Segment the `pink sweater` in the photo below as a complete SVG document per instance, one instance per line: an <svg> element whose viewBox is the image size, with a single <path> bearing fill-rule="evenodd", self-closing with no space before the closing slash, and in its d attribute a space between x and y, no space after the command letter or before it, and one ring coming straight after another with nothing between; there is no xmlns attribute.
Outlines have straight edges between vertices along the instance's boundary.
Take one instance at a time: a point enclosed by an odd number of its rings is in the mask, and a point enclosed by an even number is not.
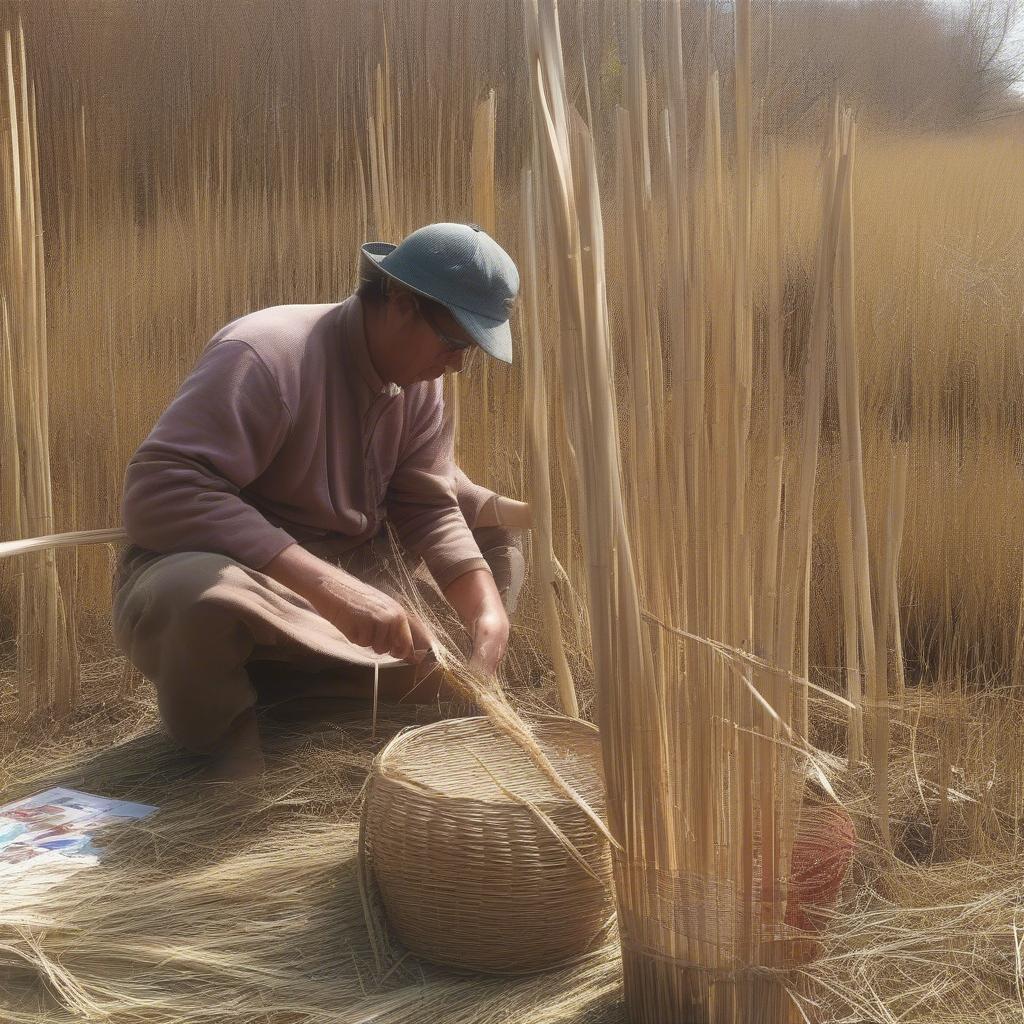
<svg viewBox="0 0 1024 1024"><path fill-rule="evenodd" d="M367 541L390 519L407 551L423 558L440 587L473 568L487 568L457 500L457 487L471 522L493 492L471 483L455 466L444 420L441 379L401 388L381 381L368 356L360 300L354 295L338 304L281 305L256 311L231 322L214 335L177 394L127 465L122 502L123 524L133 544L163 553L191 550L217 551L258 570L290 544L337 544L338 554Z"/></svg>

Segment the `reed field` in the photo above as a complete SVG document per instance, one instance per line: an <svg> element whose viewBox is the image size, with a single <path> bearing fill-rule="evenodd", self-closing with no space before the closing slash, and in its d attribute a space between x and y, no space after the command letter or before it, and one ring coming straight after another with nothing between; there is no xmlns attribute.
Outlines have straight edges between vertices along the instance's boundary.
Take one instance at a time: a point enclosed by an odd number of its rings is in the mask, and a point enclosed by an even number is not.
<svg viewBox="0 0 1024 1024"><path fill-rule="evenodd" d="M530 714L565 711L600 726L619 925L609 943L577 967L514 980L457 975L371 941L355 866L360 804L371 759L400 727L437 716L396 707L314 724L270 723L266 776L231 790L196 781L198 763L161 734L151 687L113 646L109 617L115 543L64 544L0 559L0 803L58 784L160 805L160 815L118 835L105 862L73 876L0 886L0 1019L17 1024L69 1021L602 1022L951 1022L1020 1020L1024 985L1024 755L1024 120L1011 82L1024 65L1011 44L1012 5L974 4L958 22L919 4L554 0L246 2L36 0L0 4L0 183L4 192L0 297L0 541L119 527L123 469L215 331L262 306L340 301L355 289L360 242L395 241L429 221L478 222L510 252L522 272L512 367L476 359L446 386L459 463L473 479L533 505L528 579L497 695L466 676L467 697L528 747ZM857 827L858 849L833 918L809 948L785 929L786 882L802 801L841 802ZM443 659L462 670L454 638Z"/></svg>

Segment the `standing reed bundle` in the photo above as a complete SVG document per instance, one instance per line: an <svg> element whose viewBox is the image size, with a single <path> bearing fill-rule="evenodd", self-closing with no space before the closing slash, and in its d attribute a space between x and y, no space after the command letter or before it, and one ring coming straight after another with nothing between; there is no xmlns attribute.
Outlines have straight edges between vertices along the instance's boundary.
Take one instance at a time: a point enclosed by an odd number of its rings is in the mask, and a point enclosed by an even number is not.
<svg viewBox="0 0 1024 1024"><path fill-rule="evenodd" d="M812 510L824 397L826 344L840 227L850 188L850 155L837 138L825 167L821 234L804 380L800 445L791 466L781 466L781 352L770 352L768 394L755 393L752 265L753 150L749 0L736 5L736 167L731 189L726 177L717 77L709 78L700 174L687 180L684 97L673 95L660 121L667 164L667 258L660 259L649 180L645 92L635 86L628 109L617 111L616 240L620 248L625 336L620 343L610 330L604 227L593 139L567 100L556 3L534 0L525 6L532 79L538 203L525 193L528 217L547 226L556 257L565 412L582 490L578 513L588 568L587 584L610 824L623 849L614 861L627 997L633 1021L777 1022L796 1015L784 973L799 951L798 933L787 926L787 884L808 771L830 789L807 742L807 647ZM645 81L640 33L632 30L629 63L637 84ZM668 316L665 338L654 297L675 308L682 292L688 309ZM755 443L763 419L771 445ZM667 77L683 88L678 66Z"/></svg>
<svg viewBox="0 0 1024 1024"><path fill-rule="evenodd" d="M0 483L4 501L0 525L22 537L54 533L54 504L51 484L48 411L47 319L35 88L27 73L24 32L19 23L16 57L10 31L4 34L5 73L0 171L4 201L4 242L0 267L0 402L5 410L0 424L4 453ZM18 637L17 672L20 712L24 718L49 709L58 714L69 713L77 697L78 669L73 590L70 613L66 608L54 552L50 548L21 556L23 570L17 578Z"/></svg>
<svg viewBox="0 0 1024 1024"><path fill-rule="evenodd" d="M907 443L896 441L890 458L888 503L885 511L881 559L871 564L863 445L860 421L859 370L855 308L855 273L852 189L848 189L842 207L833 287L835 296L836 376L838 407L841 500L836 515L843 616L844 665L848 700L848 758L851 765L863 760L869 750L874 779L874 815L881 843L891 849L889 793L888 789L890 732L889 695L890 625L894 638L897 694L903 694L904 682L897 571L905 513L909 450ZM836 109L834 158L843 157L853 170L856 130L848 111L841 117Z"/></svg>
<svg viewBox="0 0 1024 1024"><path fill-rule="evenodd" d="M535 584L540 593L541 614L546 636L546 649L551 657L562 711L568 716L579 717L579 705L566 653L555 589L556 578L554 549L548 420L548 394L544 370L544 354L541 341L539 278L537 270L537 238L533 214L534 204L532 172L525 169L522 182L523 198L522 234L525 256L523 289L525 297L525 311L520 321L526 384L525 389L526 439L532 511L535 525L533 532L533 569Z"/></svg>
<svg viewBox="0 0 1024 1024"><path fill-rule="evenodd" d="M492 407L490 359L484 359L480 365L470 388L465 373L447 376L445 383L448 413L453 423L455 446L460 466L477 482L486 485L490 478L491 426L492 416L486 414L473 420L473 432L463 433L461 427L463 404L471 398L469 392L475 391L474 407L490 412ZM471 218L493 237L497 234L496 220L495 169L496 121L496 92L491 88L486 97L476 103L473 112L470 164Z"/></svg>

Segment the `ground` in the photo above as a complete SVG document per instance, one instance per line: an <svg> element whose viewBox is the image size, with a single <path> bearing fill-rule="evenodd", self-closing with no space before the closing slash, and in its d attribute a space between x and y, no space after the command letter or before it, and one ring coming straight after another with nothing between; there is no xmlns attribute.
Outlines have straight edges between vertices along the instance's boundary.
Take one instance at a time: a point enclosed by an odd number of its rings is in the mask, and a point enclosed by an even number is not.
<svg viewBox="0 0 1024 1024"><path fill-rule="evenodd" d="M18 1024L71 1022L300 1022L505 1022L605 1024L624 1021L615 945L572 968L517 980L463 976L422 963L396 950L378 967L368 943L355 867L360 794L374 754L398 728L436 716L434 709L381 708L373 735L370 707L354 704L319 721L264 721L269 767L263 778L239 785L201 781L202 760L182 753L160 731L147 684L122 690L123 661L112 651L88 665L82 706L67 724L3 730L0 802L59 784L160 806L159 815L105 835L106 857L96 868L0 891L0 1019ZM1018 939L1024 893L1002 804L956 803L946 813L944 853L936 852L933 824L908 812L915 792L927 793L929 752L923 727L916 746L898 765L894 786L899 859L883 855L866 835L840 911L805 982L804 1006L809 1018L831 1021L1020 1021ZM970 790L974 765L992 754L992 741L977 740L957 770ZM1006 739L1021 734L1018 705L1006 698ZM841 775L848 807L858 810L858 781ZM922 695L914 715L924 722L930 706ZM11 686L1 686L9 713Z"/></svg>
<svg viewBox="0 0 1024 1024"><path fill-rule="evenodd" d="M359 798L373 755L400 727L436 718L436 709L390 706L380 709L374 737L371 706L354 703L320 721L286 722L263 719L269 769L261 779L239 785L201 781L202 759L182 753L160 732L147 686L118 694L119 658L105 662L107 679L90 679L89 694L106 693L103 701L88 700L58 737L40 729L9 737L0 775L0 802L59 784L160 806L159 815L103 835L106 859L44 889L12 886L0 896L0 1020L56 1023L63 1020L158 1021L336 1021L341 1022L616 1021L620 996L614 946L569 970L514 981L463 976L396 955L378 970L368 943L356 874Z"/></svg>

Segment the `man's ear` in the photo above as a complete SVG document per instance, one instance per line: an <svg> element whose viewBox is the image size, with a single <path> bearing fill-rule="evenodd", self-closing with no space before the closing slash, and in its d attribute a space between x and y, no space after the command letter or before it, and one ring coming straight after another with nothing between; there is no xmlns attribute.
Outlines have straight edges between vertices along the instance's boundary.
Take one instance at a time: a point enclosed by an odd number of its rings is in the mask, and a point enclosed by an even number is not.
<svg viewBox="0 0 1024 1024"><path fill-rule="evenodd" d="M395 314L404 319L415 315L417 307L415 295L403 288L393 288L390 295L389 300L392 309Z"/></svg>

